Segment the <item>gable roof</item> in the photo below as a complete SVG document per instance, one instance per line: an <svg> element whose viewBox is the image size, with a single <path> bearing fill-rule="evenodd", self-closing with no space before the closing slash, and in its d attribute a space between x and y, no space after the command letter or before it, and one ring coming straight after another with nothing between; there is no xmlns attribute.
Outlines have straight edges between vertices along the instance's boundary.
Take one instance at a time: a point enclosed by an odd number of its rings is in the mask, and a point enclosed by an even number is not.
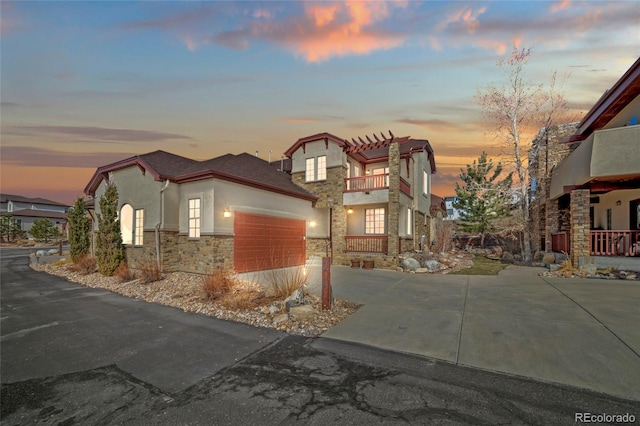
<svg viewBox="0 0 640 426"><path fill-rule="evenodd" d="M10 201L22 203L39 204L68 207L68 205L66 204L38 197L27 197L18 195L10 194L0 193L0 202L5 203Z"/></svg>
<svg viewBox="0 0 640 426"><path fill-rule="evenodd" d="M22 209L11 212L2 212L1 215L3 216L24 217L43 218L52 219L67 220L67 213L58 212L52 211L40 210L26 209Z"/></svg>
<svg viewBox="0 0 640 426"><path fill-rule="evenodd" d="M329 141L334 142L353 158L362 163L369 163L383 161L388 157L388 146L393 141L399 143L400 153L401 158L406 158L411 156L415 152L428 152L428 156L431 168L431 173L436 173L436 168L434 154L433 150L428 140L424 139L413 139L409 136L400 137L396 137L390 132L391 139L381 133L382 139L378 138L374 133L374 141L369 136L365 136L366 141L359 137L350 141L338 137L327 132L317 134L298 139L284 154L284 155L290 159L295 151L301 147L303 148L306 143L324 140L327 145Z"/></svg>
<svg viewBox="0 0 640 426"><path fill-rule="evenodd" d="M108 179L109 172L132 166L140 168L143 174L150 172L156 181L168 180L177 183L183 183L207 179L216 178L313 201L318 198L293 183L289 174L278 171L266 161L246 153L237 155L229 154L203 161L194 160L159 150L146 154L138 155L98 168L84 191L87 195L93 195L101 182Z"/></svg>

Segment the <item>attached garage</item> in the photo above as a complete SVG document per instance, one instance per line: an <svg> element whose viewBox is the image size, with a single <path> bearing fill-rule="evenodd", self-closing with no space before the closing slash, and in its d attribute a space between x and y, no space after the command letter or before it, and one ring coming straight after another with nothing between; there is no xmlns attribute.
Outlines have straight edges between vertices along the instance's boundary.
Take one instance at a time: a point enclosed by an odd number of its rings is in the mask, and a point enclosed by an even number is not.
<svg viewBox="0 0 640 426"><path fill-rule="evenodd" d="M306 262L306 224L304 220L279 217L249 213L234 212L234 267L238 273L301 265Z"/></svg>

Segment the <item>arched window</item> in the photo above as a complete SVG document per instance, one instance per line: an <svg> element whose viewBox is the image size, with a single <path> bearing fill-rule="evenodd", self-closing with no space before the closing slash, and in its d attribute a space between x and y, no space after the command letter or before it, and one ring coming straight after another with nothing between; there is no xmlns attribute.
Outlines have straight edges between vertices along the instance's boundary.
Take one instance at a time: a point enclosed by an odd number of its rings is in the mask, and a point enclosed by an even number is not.
<svg viewBox="0 0 640 426"><path fill-rule="evenodd" d="M123 244L132 244L133 240L134 221L133 212L133 208L128 204L124 204L121 209L120 214L120 224L122 240Z"/></svg>

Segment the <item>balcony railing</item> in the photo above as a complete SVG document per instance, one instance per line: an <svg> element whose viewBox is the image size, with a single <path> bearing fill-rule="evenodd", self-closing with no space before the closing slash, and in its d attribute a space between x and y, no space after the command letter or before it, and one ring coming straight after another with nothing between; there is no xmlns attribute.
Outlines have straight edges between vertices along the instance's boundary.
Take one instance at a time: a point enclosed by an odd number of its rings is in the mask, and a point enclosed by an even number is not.
<svg viewBox="0 0 640 426"><path fill-rule="evenodd" d="M551 234L552 247L552 251L560 253L560 252L564 252L568 254L570 253L571 245L570 236L570 232L558 232L560 233Z"/></svg>
<svg viewBox="0 0 640 426"><path fill-rule="evenodd" d="M388 236L384 235L377 235L375 236L345 236L346 246L345 251L353 253L373 253L388 254Z"/></svg>
<svg viewBox="0 0 640 426"><path fill-rule="evenodd" d="M346 192L366 191L380 189L387 189L389 180L389 174L378 174L374 175L370 175L357 177L347 178L345 179L346 185Z"/></svg>
<svg viewBox="0 0 640 426"><path fill-rule="evenodd" d="M591 231L591 255L617 256L640 256L640 231L624 230L608 230L604 231Z"/></svg>

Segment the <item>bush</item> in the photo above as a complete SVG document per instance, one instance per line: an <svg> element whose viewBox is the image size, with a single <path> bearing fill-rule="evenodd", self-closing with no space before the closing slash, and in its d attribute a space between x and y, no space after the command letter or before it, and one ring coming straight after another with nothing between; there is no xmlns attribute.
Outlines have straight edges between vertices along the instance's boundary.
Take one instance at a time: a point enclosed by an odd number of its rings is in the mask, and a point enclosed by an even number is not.
<svg viewBox="0 0 640 426"><path fill-rule="evenodd" d="M134 271L129 267L127 263L123 262L116 269L113 276L116 276L119 282L123 283L135 280L137 277Z"/></svg>
<svg viewBox="0 0 640 426"><path fill-rule="evenodd" d="M71 209L68 213L69 231L70 256L74 261L89 253L90 248L91 222L87 216L87 209L86 204L82 198L78 198Z"/></svg>
<svg viewBox="0 0 640 426"><path fill-rule="evenodd" d="M98 227L98 231L96 241L96 253L99 271L103 275L108 276L112 276L115 270L126 258L125 248L122 242L120 223L117 210L118 202L118 193L116 187L112 184L108 184L104 193L99 200L100 213L97 213Z"/></svg>
<svg viewBox="0 0 640 426"><path fill-rule="evenodd" d="M292 267L269 270L265 272L269 288L268 293L279 299L285 299L291 295L295 291L303 288L307 281L308 275L305 267L299 266Z"/></svg>
<svg viewBox="0 0 640 426"><path fill-rule="evenodd" d="M97 268L97 262L95 257L89 256L82 256L73 264L68 266L68 270L79 273L83 275L88 275L96 272Z"/></svg>
<svg viewBox="0 0 640 426"><path fill-rule="evenodd" d="M140 278L141 282L145 284L161 280L162 278L162 273L160 268L155 260L148 259L140 262L138 269L140 269Z"/></svg>
<svg viewBox="0 0 640 426"><path fill-rule="evenodd" d="M237 285L238 281L233 275L232 271L226 268L218 268L208 273L204 280L203 289L206 297L211 300L218 299L227 294Z"/></svg>

